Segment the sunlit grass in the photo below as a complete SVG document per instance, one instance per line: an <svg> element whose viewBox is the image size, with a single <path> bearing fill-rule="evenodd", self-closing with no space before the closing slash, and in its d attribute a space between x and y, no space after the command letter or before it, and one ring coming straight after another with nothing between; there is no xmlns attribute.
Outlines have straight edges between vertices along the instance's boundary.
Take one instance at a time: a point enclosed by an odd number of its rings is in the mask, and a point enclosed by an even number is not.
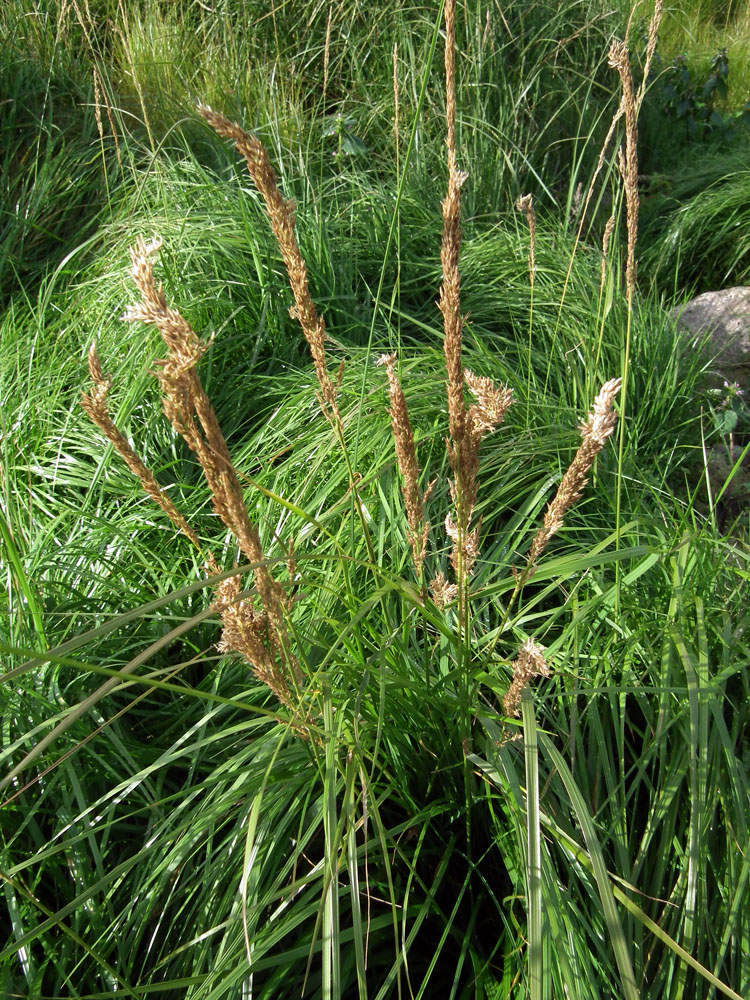
<svg viewBox="0 0 750 1000"><path fill-rule="evenodd" d="M3 130L0 151L10 181L39 211L7 218L0 266L13 276L0 326L0 549L3 569L0 854L7 942L0 946L0 971L7 996L84 995L181 998L326 997L746 996L750 987L749 863L737 846L747 842L747 525L718 534L721 486L702 477L704 362L648 293L653 258L645 254L632 314L624 449L604 448L586 490L511 608L525 554L581 438L577 431L603 381L622 372L626 323L618 223L603 271L600 236L621 191L613 157L578 244L574 189L590 178L615 99L605 52L622 25L593 3L458 10L458 160L467 171L461 263L465 366L513 389L516 399L501 428L481 442L477 510L482 545L468 589L468 622L432 601L415 576L379 352L395 351L420 467L431 529L426 568L452 575L444 519L451 506L440 294L440 207L446 181L438 12L420 8L287 6L271 12L250 2L148 11L91 3L91 19L12 1L0 13L11 40L3 73L23 54L45 77L15 77L14 129ZM112 381L111 415L228 574L239 553L214 512L197 463L163 416L152 369L164 350L156 330L118 320L134 299L127 247L158 232L164 240L156 269L167 297L211 345L199 364L270 567L289 591L288 631L306 678L296 716L235 656L216 650L222 631L203 557L150 500L78 406L92 340ZM344 359L337 399L344 433L339 439L321 413L307 347L288 310L293 298L260 201L235 158L194 114L197 95L222 107L267 144L284 196L296 199L296 229L315 301L325 319L331 376ZM519 647L535 636L551 670L525 690L522 719L503 713ZM530 188L538 208L533 305L528 272L529 231L512 206ZM398 42L401 146L395 174L391 43ZM367 154L343 156L330 123L339 111ZM704 245L697 199L678 237L697 254ZM33 146L35 100L50 143ZM252 569L240 558L243 585L252 586ZM726 204L710 217L726 226ZM292 540L297 570L286 570Z"/></svg>

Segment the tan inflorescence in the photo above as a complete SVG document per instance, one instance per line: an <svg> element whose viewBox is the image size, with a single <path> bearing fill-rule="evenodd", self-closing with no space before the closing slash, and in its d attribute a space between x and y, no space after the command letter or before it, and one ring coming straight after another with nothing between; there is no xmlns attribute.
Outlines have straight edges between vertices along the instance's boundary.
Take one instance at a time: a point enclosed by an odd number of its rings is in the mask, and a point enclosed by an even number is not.
<svg viewBox="0 0 750 1000"><path fill-rule="evenodd" d="M395 370L396 354L390 354L379 357L378 364L385 366L388 380L390 405L389 411L394 439L398 466L403 478L403 494L408 526L408 540L412 550L413 559L418 577L422 572L429 529L429 524L424 517L424 503L431 490L431 485L423 496L419 486L419 468L416 456L414 438L403 391Z"/></svg>
<svg viewBox="0 0 750 1000"><path fill-rule="evenodd" d="M253 564L254 587L244 590L239 570L218 584L213 605L222 618L220 650L238 652L282 703L294 712L303 678L286 629L291 600L269 568L257 529L248 515L239 479L211 403L200 380L196 366L212 341L202 342L179 311L171 307L154 279L152 258L161 242L139 240L131 251L131 274L141 298L126 310L123 319L156 326L168 350L154 372L161 385L165 415L196 456L204 472L216 514L235 537L242 555ZM468 582L479 552L479 524L473 524L478 488L478 456L481 440L500 425L512 401L512 390L462 367L463 318L460 308L461 189L468 176L456 167L455 0L447 0L444 7L448 186L442 208L441 283L438 305L443 317L448 423L447 451L452 473L450 489L454 509L445 518L454 581L438 571L429 584L435 604L443 608L458 599L461 621L468 621ZM328 374L325 326L310 296L306 266L295 236L294 202L283 198L272 166L260 141L219 113L202 104L198 112L219 135L233 141L265 203L267 215L285 265L294 299L291 315L298 320L309 346L318 382L317 396L323 413L335 429L348 463L337 393L342 371L333 381ZM581 431L582 442L544 516L544 522L534 538L510 603L533 573L549 541L562 526L566 512L581 495L594 460L615 427L614 401L621 379L613 379L604 384ZM433 484L423 493L419 487L420 472L405 397L397 375L395 353L380 357L387 374L391 423L407 518L407 535L418 577L423 577L429 527L424 508ZM109 416L107 401L111 381L103 375L94 346L88 358L93 387L81 400L84 409L112 443L152 499L202 552L198 535L164 492ZM620 163L628 195L629 229L629 283L634 280L631 256L637 233L630 220L635 172L635 117L644 89L634 96L625 43L615 43L609 58L622 77L623 93L605 148L620 117L626 117L626 151ZM529 638L513 664L513 681L503 704L507 715L517 714L521 693L531 677L549 674L542 647ZM530 194L516 204L526 215L530 233L529 273L532 286L536 275L535 248L536 219ZM648 59L652 58L661 4L658 0L649 36ZM291 724L301 736L309 736L309 718ZM394 102L398 109L397 51L394 47ZM209 553L205 563L211 574L221 574L215 558ZM288 563L289 580L295 579L294 553L290 547ZM603 256L614 224L613 218L606 227ZM350 467L351 485L356 491L357 473ZM467 407L466 392L474 398Z"/></svg>
<svg viewBox="0 0 750 1000"><path fill-rule="evenodd" d="M336 400L336 386L327 373L324 322L318 313L309 291L306 265L299 248L294 231L295 207L294 201L284 199L279 189L275 172L260 141L224 116L205 105L198 105L198 112L219 135L232 140L237 150L245 159L248 170L254 183L264 200L269 221L286 267L295 304L290 310L290 315L298 320L310 348L320 389L319 396L320 405L327 418L340 426L341 421Z"/></svg>
<svg viewBox="0 0 750 1000"><path fill-rule="evenodd" d="M224 579L217 587L212 607L220 613L222 625L221 639L218 645L219 652L236 652L252 665L256 677L270 688L279 700L288 707L293 708L287 675L280 665L284 662L284 651L281 646L278 633L274 627L266 610L262 607L258 608L250 597L241 597L242 585L239 575Z"/></svg>
<svg viewBox="0 0 750 1000"><path fill-rule="evenodd" d="M455 512L447 515L445 523L447 533L452 542L451 563L456 575L459 595L463 593L478 554L478 526L471 527L478 486L478 449L481 438L499 425L511 401L511 391L506 388L497 389L489 378L479 378L462 367L462 334L464 320L460 311L460 275L459 271L461 188L468 176L456 166L455 119L455 0L448 0L444 8L446 41L445 48L447 148L448 158L448 189L443 204L443 230L441 248L442 282L438 306L443 316L449 426L447 449L453 475L450 486ZM467 411L464 395L465 384L478 401Z"/></svg>
<svg viewBox="0 0 750 1000"><path fill-rule="evenodd" d="M161 245L158 239L148 243L140 239L131 250L131 275L142 298L130 306L122 318L127 321L141 321L156 326L166 346L168 355L156 363L155 375L161 383L164 414L197 457L205 474L215 512L235 537L243 556L254 564L254 581L261 609L256 609L251 598L239 599L240 583L237 576L220 583L214 607L220 612L223 626L221 649L233 649L248 660L257 676L289 707L294 687L303 681L299 665L290 648L286 626L286 596L280 584L272 577L264 556L258 532L248 516L239 479L211 403L201 383L196 366L209 344L202 343L183 316L169 305L161 287L154 282L152 257ZM89 366L94 388L80 400L84 409L110 440L150 495L178 527L200 548L196 533L159 487L152 473L147 469L109 417L106 400L111 382L103 376L95 347L90 351ZM218 573L219 567L211 554L206 562L211 573Z"/></svg>
<svg viewBox="0 0 750 1000"><path fill-rule="evenodd" d="M579 429L582 437L582 442L574 458L562 479L554 498L547 507L543 524L533 539L524 569L519 576L519 584L523 584L533 575L538 561L551 539L561 528L566 513L582 493L595 458L616 426L616 415L613 410L613 402L620 388L621 380L615 377L603 385L595 400L593 409Z"/></svg>
<svg viewBox="0 0 750 1000"><path fill-rule="evenodd" d="M529 231L529 277L531 286L533 287L536 273L536 258L535 254L536 240L536 214L533 205L533 197L530 193L518 198L516 205L516 210L525 214Z"/></svg>
<svg viewBox="0 0 750 1000"><path fill-rule="evenodd" d="M503 700L503 708L505 715L511 717L520 715L519 708L522 692L532 678L536 676L549 676L550 671L544 656L544 649L532 639L527 639L521 648L516 659L513 663L513 678L509 689Z"/></svg>
<svg viewBox="0 0 750 1000"><path fill-rule="evenodd" d="M82 407L89 417L102 431L123 459L130 470L140 481L146 493L168 516L174 525L187 536L197 549L202 550L201 544L195 532L182 514L158 484L152 472L145 465L124 436L115 425L109 413L107 398L111 385L111 379L103 374L97 351L96 344L92 344L88 356L89 371L93 386L89 394L83 394L80 401ZM206 559L211 572L219 572L213 556L209 553Z"/></svg>

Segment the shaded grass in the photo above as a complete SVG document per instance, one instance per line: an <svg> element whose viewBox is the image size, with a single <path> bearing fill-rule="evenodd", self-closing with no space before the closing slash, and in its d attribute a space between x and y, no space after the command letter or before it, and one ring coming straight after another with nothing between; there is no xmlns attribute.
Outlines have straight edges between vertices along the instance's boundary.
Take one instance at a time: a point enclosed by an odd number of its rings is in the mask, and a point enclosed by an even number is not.
<svg viewBox="0 0 750 1000"><path fill-rule="evenodd" d="M746 144L735 151L716 151L676 173L671 179L668 190L656 196L649 214L650 224L645 233L644 263L656 287L668 291L703 291L747 283L750 272L750 247L748 243L746 217L750 174L747 169L747 148Z"/></svg>

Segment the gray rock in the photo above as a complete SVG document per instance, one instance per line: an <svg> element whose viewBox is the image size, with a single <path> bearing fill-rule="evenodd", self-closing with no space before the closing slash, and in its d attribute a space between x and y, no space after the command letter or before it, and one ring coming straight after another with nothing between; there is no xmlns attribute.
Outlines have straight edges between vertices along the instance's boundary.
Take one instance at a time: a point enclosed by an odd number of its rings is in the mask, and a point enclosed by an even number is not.
<svg viewBox="0 0 750 1000"><path fill-rule="evenodd" d="M741 286L702 294L682 306L672 309L670 316L696 339L708 336L707 353L712 360L708 383L716 382L713 389L726 392L727 383L736 383L746 401L750 396L750 286ZM714 496L722 495L716 510L721 530L732 533L744 518L750 502L750 453L743 454L747 430L739 428L737 433L728 432L724 441L709 450L704 473L710 482Z"/></svg>
<svg viewBox="0 0 750 1000"><path fill-rule="evenodd" d="M709 334L709 352L714 358L714 367L727 378L738 381L743 387L747 386L750 373L750 286L740 286L732 288L704 293L691 300L685 305L672 310L671 315L681 326L696 336Z"/></svg>

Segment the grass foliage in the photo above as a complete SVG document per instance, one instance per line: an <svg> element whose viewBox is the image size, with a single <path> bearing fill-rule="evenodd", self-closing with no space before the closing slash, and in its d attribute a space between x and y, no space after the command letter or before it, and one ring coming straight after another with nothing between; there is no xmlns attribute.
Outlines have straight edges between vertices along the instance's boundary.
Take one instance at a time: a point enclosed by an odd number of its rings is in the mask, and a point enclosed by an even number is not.
<svg viewBox="0 0 750 1000"><path fill-rule="evenodd" d="M205 5L7 0L0 10L0 168L4 196L0 227L0 564L3 568L0 850L4 936L0 948L0 992L9 997L309 998L737 998L750 994L748 513L727 508L706 458L719 433L709 420L704 360L652 293L747 280L745 138L728 147L683 145L685 167L648 149L651 188L642 188L639 287L628 264L635 177L619 175L614 141L598 159L620 92L606 55L630 14L592 1L460 5L455 17L455 145L445 142L452 98L442 60L452 34L439 9L378 3L264 5L232 0ZM209 346L195 368L223 433L259 555L228 527L194 453L162 412L164 329L118 320L136 301L128 248L159 233L163 246L152 260L165 297ZM233 150L195 113L198 97L237 120L266 146L284 198L295 200L295 232L326 338L319 342L288 313L294 297L262 196ZM108 414L197 534L199 549L174 527L79 406L92 342L112 383ZM605 382L623 378L614 438L601 449L578 502L559 505L587 432L577 432ZM458 437L479 397L461 387L463 367L514 391L503 425L480 441L473 503L471 443ZM261 638L279 674L228 647L226 586ZM460 303L446 261L461 168L470 175L461 189ZM417 492L395 426L404 415L379 356L388 353L408 411ZM641 143L658 131L657 82L643 103ZM685 42L668 14L658 46L663 60ZM416 495L430 528L423 562L415 555ZM726 21L723 32L747 18L746 4L734 3ZM535 231L515 202L532 192ZM746 72L737 49L729 82ZM454 592L429 590L441 573Z"/></svg>

